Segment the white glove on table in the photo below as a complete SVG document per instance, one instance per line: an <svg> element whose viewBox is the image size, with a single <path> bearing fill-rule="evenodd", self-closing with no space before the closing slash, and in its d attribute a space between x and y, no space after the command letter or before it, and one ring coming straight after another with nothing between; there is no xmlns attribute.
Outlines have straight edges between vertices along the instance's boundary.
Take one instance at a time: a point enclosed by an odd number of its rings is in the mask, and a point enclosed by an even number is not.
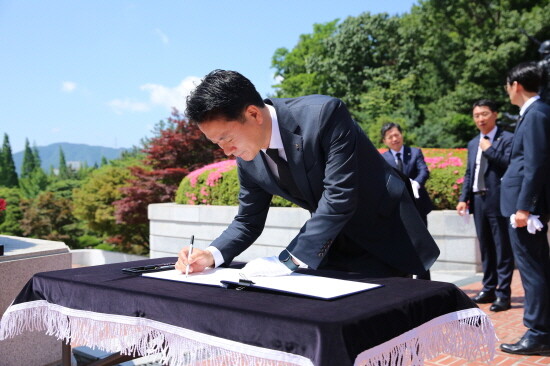
<svg viewBox="0 0 550 366"><path fill-rule="evenodd" d="M249 262L241 269L240 273L244 274L246 278L263 276L261 277L280 276L290 275L292 272L288 267L279 261L278 257L274 256L266 257L257 258Z"/></svg>
<svg viewBox="0 0 550 366"><path fill-rule="evenodd" d="M527 230L530 234L534 234L537 232L535 231L540 231L543 227L543 225L539 219L539 215L534 215L530 214L528 218L527 225ZM515 214L510 215L510 223L513 228L517 228L517 226L515 220Z"/></svg>
<svg viewBox="0 0 550 366"><path fill-rule="evenodd" d="M413 192L414 197L417 199L419 198L419 192L420 184L414 180L410 179L411 184Z"/></svg>

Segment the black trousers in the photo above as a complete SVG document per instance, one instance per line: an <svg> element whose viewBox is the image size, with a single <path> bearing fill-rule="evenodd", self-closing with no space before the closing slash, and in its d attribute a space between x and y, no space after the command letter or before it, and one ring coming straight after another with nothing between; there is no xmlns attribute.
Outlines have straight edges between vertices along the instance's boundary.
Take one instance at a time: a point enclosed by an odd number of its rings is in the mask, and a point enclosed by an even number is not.
<svg viewBox="0 0 550 366"><path fill-rule="evenodd" d="M543 229L535 234L530 234L525 227L514 229L510 226L509 230L515 261L520 273L521 278L525 293L524 313L523 322L526 327L529 328L525 336L534 340L538 343L550 345L550 268L549 245L547 235L547 217L545 221L541 220L544 224Z"/></svg>
<svg viewBox="0 0 550 366"><path fill-rule="evenodd" d="M514 267L514 259L508 231L509 223L509 219L499 215L494 214L492 210L488 212L485 202L485 196L481 195L474 195L474 211L473 213L477 236L479 241L483 273L483 277L482 281L483 287L482 291L489 292L494 292L496 296L505 299L510 299L511 293L511 284Z"/></svg>

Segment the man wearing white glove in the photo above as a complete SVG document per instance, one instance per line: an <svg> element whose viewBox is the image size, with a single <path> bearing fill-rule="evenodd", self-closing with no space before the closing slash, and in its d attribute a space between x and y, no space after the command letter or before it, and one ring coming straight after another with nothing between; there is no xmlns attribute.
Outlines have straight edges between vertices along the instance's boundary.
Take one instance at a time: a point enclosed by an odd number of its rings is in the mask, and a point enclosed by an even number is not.
<svg viewBox="0 0 550 366"><path fill-rule="evenodd" d="M521 276L525 294L523 323L529 329L517 343L501 344L501 351L514 354L550 356L550 259L547 235L550 204L550 106L540 101L537 93L541 84L541 73L536 64L532 62L520 64L510 70L507 76L506 87L511 103L520 107L520 118L516 124L509 164L501 184L501 212L506 218L514 214L515 227L509 226L510 238L516 264ZM527 228L530 215L538 215L543 228L533 234L529 233Z"/></svg>
<svg viewBox="0 0 550 366"><path fill-rule="evenodd" d="M226 155L236 157L239 177L239 210L232 223L206 250L194 249L188 261L189 248L182 248L176 268L184 270L189 262L189 273L201 271L206 267L229 265L234 258L252 245L262 232L273 195L278 195L309 211L311 216L278 257L279 264L273 257L250 262L243 272L267 276L284 274L301 267L361 273L370 277L406 276L423 272L430 268L439 254L439 250L417 212L408 189L409 183L386 163L367 136L352 118L343 102L335 98L319 95L280 99L276 98L262 99L249 79L235 71L215 70L206 76L187 99L186 116L195 123L208 139L221 147Z"/></svg>
<svg viewBox="0 0 550 366"><path fill-rule="evenodd" d="M385 123L381 130L381 136L383 143L390 149L382 154L388 163L409 178L418 211L427 228L427 214L433 210L432 202L424 186L430 174L422 152L420 148L405 146L402 130L400 125L396 123ZM429 270L415 276L419 279L429 280L431 278Z"/></svg>

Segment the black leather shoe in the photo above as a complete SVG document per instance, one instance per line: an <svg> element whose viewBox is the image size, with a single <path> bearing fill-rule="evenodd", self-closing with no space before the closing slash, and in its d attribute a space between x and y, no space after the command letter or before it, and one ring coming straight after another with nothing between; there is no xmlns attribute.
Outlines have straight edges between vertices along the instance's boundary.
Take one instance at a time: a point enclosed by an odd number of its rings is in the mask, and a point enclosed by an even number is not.
<svg viewBox="0 0 550 366"><path fill-rule="evenodd" d="M504 352L513 354L528 355L533 355L550 356L550 344L541 344L537 343L533 340L525 338L522 338L520 341L514 344L501 344L500 349Z"/></svg>
<svg viewBox="0 0 550 366"><path fill-rule="evenodd" d="M490 310L491 311L496 312L503 311L507 310L511 308L511 303L509 299L505 299L499 298L497 297L496 301L491 305Z"/></svg>
<svg viewBox="0 0 550 366"><path fill-rule="evenodd" d="M481 291L478 295L471 299L476 303L481 304L482 304L494 302L496 298L495 294L492 292L488 292Z"/></svg>

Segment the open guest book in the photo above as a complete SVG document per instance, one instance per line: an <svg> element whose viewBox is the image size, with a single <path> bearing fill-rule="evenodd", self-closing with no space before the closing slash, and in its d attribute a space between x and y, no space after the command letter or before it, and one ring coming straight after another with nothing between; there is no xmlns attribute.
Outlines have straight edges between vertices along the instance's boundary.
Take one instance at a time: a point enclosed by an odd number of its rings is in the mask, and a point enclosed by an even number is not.
<svg viewBox="0 0 550 366"><path fill-rule="evenodd" d="M293 273L287 276L267 277L257 277L243 278L239 269L225 268L216 268L214 269L207 269L203 272L191 274L187 277L177 270L171 270L167 271L141 274L145 277L190 283L194 284L227 287L247 287L299 295L321 299L329 300L381 287L383 285L330 278L297 273Z"/></svg>

